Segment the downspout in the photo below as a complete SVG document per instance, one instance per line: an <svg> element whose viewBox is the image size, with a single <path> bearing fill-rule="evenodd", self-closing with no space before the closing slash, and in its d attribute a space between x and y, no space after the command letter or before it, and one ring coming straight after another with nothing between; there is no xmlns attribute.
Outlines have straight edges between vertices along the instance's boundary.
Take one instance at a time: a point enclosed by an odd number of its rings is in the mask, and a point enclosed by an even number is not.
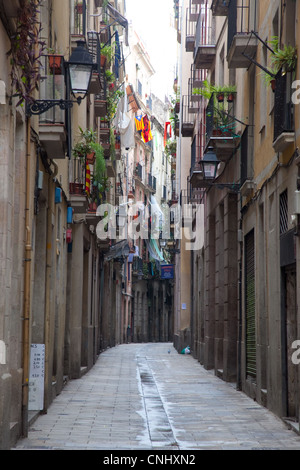
<svg viewBox="0 0 300 470"><path fill-rule="evenodd" d="M31 142L31 131L30 118L26 118L26 132L27 136L26 149L26 184L25 207L25 253L24 280L24 292L23 315L23 375L22 398L22 433L23 437L28 437L28 409L29 387L30 350L30 322L31 300L31 291L30 287L31 281L31 254L32 250L31 241L30 218L30 170Z"/></svg>

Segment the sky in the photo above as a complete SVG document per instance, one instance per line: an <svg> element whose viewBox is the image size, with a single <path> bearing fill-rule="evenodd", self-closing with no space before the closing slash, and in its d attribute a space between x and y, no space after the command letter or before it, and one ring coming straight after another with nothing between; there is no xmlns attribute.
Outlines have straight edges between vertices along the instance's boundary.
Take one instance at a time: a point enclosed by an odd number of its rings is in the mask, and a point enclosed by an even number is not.
<svg viewBox="0 0 300 470"><path fill-rule="evenodd" d="M126 4L126 18L132 22L133 27L141 38L150 57L150 61L156 72L152 80L152 92L163 101L165 96L173 96L173 84L176 73L177 53L177 32L171 25L174 20L174 12L173 8L174 0L125 0Z"/></svg>

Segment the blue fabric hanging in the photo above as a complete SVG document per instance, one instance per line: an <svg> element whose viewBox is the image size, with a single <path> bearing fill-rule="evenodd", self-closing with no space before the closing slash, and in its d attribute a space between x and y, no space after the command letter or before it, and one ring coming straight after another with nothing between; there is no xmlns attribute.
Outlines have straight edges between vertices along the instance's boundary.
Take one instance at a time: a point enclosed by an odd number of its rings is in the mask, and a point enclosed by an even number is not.
<svg viewBox="0 0 300 470"><path fill-rule="evenodd" d="M118 81L119 77L119 70L121 58L121 51L120 46L119 35L117 31L115 33L115 76Z"/></svg>

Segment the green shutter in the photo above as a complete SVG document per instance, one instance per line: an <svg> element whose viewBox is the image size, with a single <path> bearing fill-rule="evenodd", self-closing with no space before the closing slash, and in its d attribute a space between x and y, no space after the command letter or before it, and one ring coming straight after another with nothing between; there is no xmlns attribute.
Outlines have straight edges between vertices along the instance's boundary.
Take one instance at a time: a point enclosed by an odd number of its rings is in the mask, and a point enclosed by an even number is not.
<svg viewBox="0 0 300 470"><path fill-rule="evenodd" d="M256 378L256 339L255 316L255 254L254 231L251 231L245 238L245 287L246 293L245 297L246 309L246 374L251 377Z"/></svg>

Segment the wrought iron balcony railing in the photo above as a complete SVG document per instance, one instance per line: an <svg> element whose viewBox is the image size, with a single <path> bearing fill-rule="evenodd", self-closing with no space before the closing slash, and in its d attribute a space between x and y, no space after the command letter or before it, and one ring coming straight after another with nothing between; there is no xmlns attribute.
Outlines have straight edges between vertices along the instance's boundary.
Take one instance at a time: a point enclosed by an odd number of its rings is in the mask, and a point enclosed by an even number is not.
<svg viewBox="0 0 300 470"><path fill-rule="evenodd" d="M87 9L86 0L71 0L72 4L71 13L71 35L75 35L86 36L87 11Z"/></svg>
<svg viewBox="0 0 300 470"><path fill-rule="evenodd" d="M188 7L186 10L186 30L185 47L187 52L192 52L194 51L195 43L196 27L196 23L194 21L190 21L190 11Z"/></svg>
<svg viewBox="0 0 300 470"><path fill-rule="evenodd" d="M62 55L49 54L41 57L41 69L40 92L39 99L47 102L47 100L65 100L65 86L64 63L64 59ZM40 123L56 124L65 122L65 112L58 107L54 107L40 115Z"/></svg>
<svg viewBox="0 0 300 470"><path fill-rule="evenodd" d="M183 95L182 97L181 110L182 115L181 116L181 133L183 137L190 137L193 135L194 123L193 113L189 112L191 111L190 97L187 95ZM198 106L196 102L195 111L195 113L198 109Z"/></svg>
<svg viewBox="0 0 300 470"><path fill-rule="evenodd" d="M245 35L251 33L251 31L256 31L256 23L257 9L256 0L230 0L228 7L228 53L233 41L233 40L236 35Z"/></svg>
<svg viewBox="0 0 300 470"><path fill-rule="evenodd" d="M196 33L194 55L194 61L196 68L205 69L209 69L213 63L215 59L216 32L215 25L215 19L212 15L211 11L207 3L201 5L201 13L198 18L196 29Z"/></svg>
<svg viewBox="0 0 300 470"><path fill-rule="evenodd" d="M237 122L234 117L235 111L236 92L232 92L226 96L225 94L221 94L214 92L211 97L207 106L206 111L206 129L207 141L213 136L224 136L231 137L235 135L235 131Z"/></svg>
<svg viewBox="0 0 300 470"><path fill-rule="evenodd" d="M288 133L294 133L295 129L294 110L294 106L291 95L292 91L292 72L287 72L285 75L279 72L276 78L276 84L274 106L274 142L279 138L281 134Z"/></svg>

